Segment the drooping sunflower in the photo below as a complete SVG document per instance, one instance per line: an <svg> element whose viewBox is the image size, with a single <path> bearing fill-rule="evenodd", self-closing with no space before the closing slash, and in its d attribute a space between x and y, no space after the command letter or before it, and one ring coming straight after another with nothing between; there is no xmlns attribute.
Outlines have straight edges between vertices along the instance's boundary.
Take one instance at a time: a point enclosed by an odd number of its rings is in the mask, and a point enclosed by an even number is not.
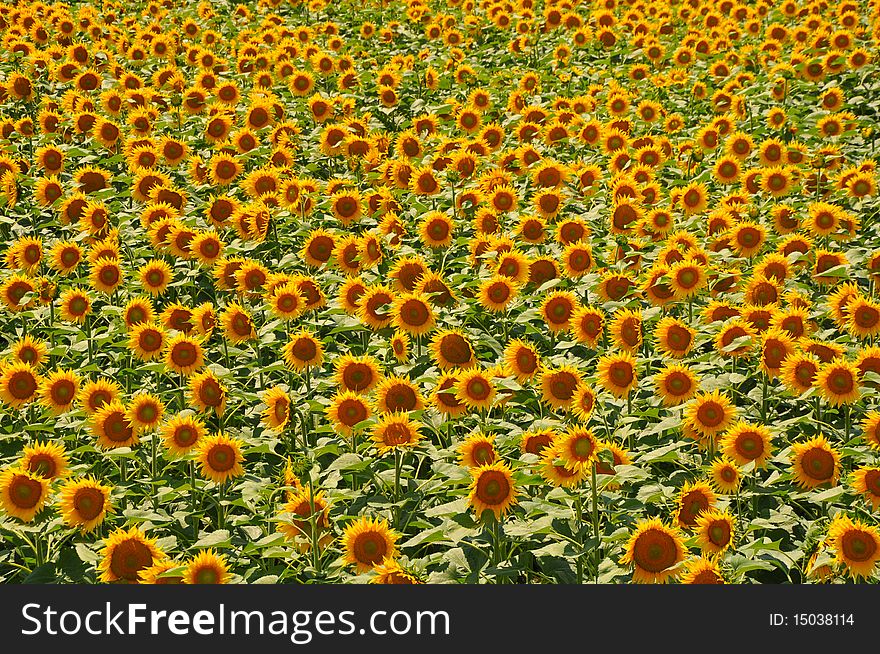
<svg viewBox="0 0 880 654"><path fill-rule="evenodd" d="M389 558L397 558L398 550L396 544L400 535L389 527L388 523L383 519L375 519L364 516L349 525L344 529L342 539L345 552L344 562L355 566L358 573L366 572Z"/></svg>
<svg viewBox="0 0 880 654"><path fill-rule="evenodd" d="M10 468L0 473L0 503L7 514L24 522L30 522L43 508L48 500L49 488L48 481L41 476L20 468Z"/></svg>
<svg viewBox="0 0 880 654"><path fill-rule="evenodd" d="M419 445L422 438L421 430L423 426L420 422L411 420L405 412L385 413L372 429L372 436L373 444L381 455L399 448L413 448Z"/></svg>
<svg viewBox="0 0 880 654"><path fill-rule="evenodd" d="M636 360L629 354L625 352L604 354L598 361L597 368L598 382L604 389L617 397L626 397L638 383L636 367Z"/></svg>
<svg viewBox="0 0 880 654"><path fill-rule="evenodd" d="M663 583L678 576L680 572L678 565L685 559L685 551L681 537L677 529L664 525L658 517L638 522L626 545L626 552L619 562L624 565L633 564L633 579L634 583Z"/></svg>
<svg viewBox="0 0 880 654"><path fill-rule="evenodd" d="M18 462L18 466L23 470L51 481L64 477L68 474L69 460L63 444L38 441L31 445L27 445L23 448L21 457Z"/></svg>
<svg viewBox="0 0 880 654"><path fill-rule="evenodd" d="M184 583L191 584L224 584L229 582L231 575L228 570L228 565L225 555L216 553L212 548L201 551L186 563L186 568L183 574Z"/></svg>
<svg viewBox="0 0 880 654"><path fill-rule="evenodd" d="M791 472L796 484L805 489L813 489L826 484L833 486L837 484L841 471L840 454L827 440L824 436L820 435L812 438L807 441L793 444L790 457L791 463Z"/></svg>
<svg viewBox="0 0 880 654"><path fill-rule="evenodd" d="M468 501L480 520L485 510L494 512L496 520L500 520L503 516L517 501L517 490L514 484L511 472L505 463L498 462L477 467L471 470L472 480Z"/></svg>
<svg viewBox="0 0 880 654"><path fill-rule="evenodd" d="M164 552L157 546L155 538L149 538L139 527L132 527L128 530L117 529L104 539L104 547L102 553L102 559L98 567L100 573L100 580L105 583L119 582L124 583L137 583L139 579L139 573L165 558Z"/></svg>
<svg viewBox="0 0 880 654"><path fill-rule="evenodd" d="M229 437L223 431L219 433L200 439L197 445L197 460L202 476L218 484L222 484L244 474L244 470L241 464L245 461L241 450L243 443L238 439Z"/></svg>
<svg viewBox="0 0 880 654"><path fill-rule="evenodd" d="M78 528L84 533L91 531L103 522L108 512L112 510L110 499L112 487L101 483L92 476L70 480L59 490L58 507L66 525L72 528Z"/></svg>
<svg viewBox="0 0 880 654"><path fill-rule="evenodd" d="M861 577L869 578L873 575L880 557L880 534L876 526L867 524L859 520L855 520L840 512L829 525L827 540L834 552L836 561L844 566L850 575L857 580Z"/></svg>

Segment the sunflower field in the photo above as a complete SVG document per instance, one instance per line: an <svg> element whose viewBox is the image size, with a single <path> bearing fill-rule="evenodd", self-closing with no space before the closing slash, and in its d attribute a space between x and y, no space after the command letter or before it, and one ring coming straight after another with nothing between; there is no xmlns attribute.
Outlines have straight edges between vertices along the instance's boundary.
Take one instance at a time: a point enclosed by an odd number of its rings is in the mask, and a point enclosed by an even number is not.
<svg viewBox="0 0 880 654"><path fill-rule="evenodd" d="M880 0L313 0L24 2L0 4L0 578L10 583L873 583L880 579L880 205L876 157L880 104Z"/></svg>

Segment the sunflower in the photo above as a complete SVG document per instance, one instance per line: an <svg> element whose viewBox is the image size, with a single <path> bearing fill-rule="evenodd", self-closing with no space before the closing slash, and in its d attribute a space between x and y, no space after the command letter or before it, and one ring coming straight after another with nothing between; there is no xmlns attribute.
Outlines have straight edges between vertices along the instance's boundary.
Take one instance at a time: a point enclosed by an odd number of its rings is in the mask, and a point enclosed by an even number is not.
<svg viewBox="0 0 880 654"><path fill-rule="evenodd" d="M563 268L568 277L575 279L579 278L590 272L594 264L594 259L591 246L583 241L580 241L566 245L563 251L562 258Z"/></svg>
<svg viewBox="0 0 880 654"><path fill-rule="evenodd" d="M239 343L247 341L256 338L256 332L254 323L250 314L246 309L236 302L232 302L226 306L221 316L221 320L223 327L225 336L230 342Z"/></svg>
<svg viewBox="0 0 880 654"><path fill-rule="evenodd" d="M91 312L91 300L88 294L84 289L74 287L64 290L60 297L60 314L62 319L69 322L84 323L87 315Z"/></svg>
<svg viewBox="0 0 880 654"><path fill-rule="evenodd" d="M103 378L99 378L98 380L85 382L80 389L78 395L78 400L87 414L92 415L108 404L118 401L121 393L118 384L114 381Z"/></svg>
<svg viewBox="0 0 880 654"><path fill-rule="evenodd" d="M479 289L479 303L487 310L493 312L499 312L506 311L509 305L516 295L518 291L518 285L503 275L496 274L481 283Z"/></svg>
<svg viewBox="0 0 880 654"><path fill-rule="evenodd" d="M500 520L505 513L516 503L517 490L514 484L511 472L505 463L498 462L481 466L471 469L472 480L468 502L473 508L478 518L481 519L485 511L489 510L494 513L496 520Z"/></svg>
<svg viewBox="0 0 880 654"><path fill-rule="evenodd" d="M228 565L225 555L218 554L212 549L201 551L187 562L183 576L184 584L227 584L232 576L228 571Z"/></svg>
<svg viewBox="0 0 880 654"><path fill-rule="evenodd" d="M806 392L814 385L821 362L815 355L803 352L795 352L783 360L779 372L781 378L786 387L796 393L801 394Z"/></svg>
<svg viewBox="0 0 880 654"><path fill-rule="evenodd" d="M164 413L165 409L164 405L158 397L149 393L138 393L132 397L126 414L129 423L136 433L151 430L158 426Z"/></svg>
<svg viewBox="0 0 880 654"><path fill-rule="evenodd" d="M155 312L151 300L143 297L135 297L128 301L123 309L123 316L126 328L130 330L134 327L141 324L153 321L155 317Z"/></svg>
<svg viewBox="0 0 880 654"><path fill-rule="evenodd" d="M723 494L732 494L738 491L741 479L741 475L736 463L726 455L715 459L711 465L709 474L710 478L710 482L716 491Z"/></svg>
<svg viewBox="0 0 880 654"><path fill-rule="evenodd" d="M37 441L34 445L28 445L23 448L22 455L18 462L18 466L23 470L35 475L42 477L49 481L53 481L66 476L69 462L64 446L54 443Z"/></svg>
<svg viewBox="0 0 880 654"><path fill-rule="evenodd" d="M708 392L701 392L689 403L685 412L687 422L699 434L704 437L712 437L728 429L736 415L736 408L731 402L729 398L718 390Z"/></svg>
<svg viewBox="0 0 880 654"><path fill-rule="evenodd" d="M40 403L49 408L54 415L59 415L72 407L79 389L79 376L74 372L57 369L41 379L38 393Z"/></svg>
<svg viewBox="0 0 880 654"><path fill-rule="evenodd" d="M599 339L604 333L605 319L605 314L601 309L594 307L587 306L578 308L574 313L570 322L570 328L572 336L579 342L587 345L594 349Z"/></svg>
<svg viewBox="0 0 880 654"><path fill-rule="evenodd" d="M630 309L621 309L614 313L613 317L609 326L609 332L614 343L618 348L632 352L636 352L642 343L643 339L643 329L642 314L640 310L634 311Z"/></svg>
<svg viewBox="0 0 880 654"><path fill-rule="evenodd" d="M301 372L307 368L320 366L323 360L323 347L320 341L310 332L306 330L300 330L292 335L289 342L284 347L282 353L283 358L287 365L294 370Z"/></svg>
<svg viewBox="0 0 880 654"><path fill-rule="evenodd" d="M266 407L263 412L262 422L269 429L282 431L289 421L291 404L290 399L286 391L282 388L278 386L274 386L262 393L262 400Z"/></svg>
<svg viewBox="0 0 880 654"><path fill-rule="evenodd" d="M374 330L381 330L392 323L392 313L385 308L393 302L395 297L389 288L383 285L372 285L367 287L362 296L358 312L358 316L362 322Z"/></svg>
<svg viewBox="0 0 880 654"><path fill-rule="evenodd" d="M135 326L129 333L128 347L140 360L147 361L157 358L161 355L166 345L166 333L163 327L153 322L145 322Z"/></svg>
<svg viewBox="0 0 880 654"><path fill-rule="evenodd" d="M313 497L309 489L301 489L288 496L288 501L283 506L282 512L290 514L291 518L280 516L276 531L283 534L289 541L296 543L301 553L308 552L311 548L311 539L314 525L317 529L317 543L320 548L325 547L333 538L332 534L320 534L330 529L329 505L323 493L318 491Z"/></svg>
<svg viewBox="0 0 880 654"><path fill-rule="evenodd" d="M701 556L686 563L684 572L680 579L680 583L689 585L698 584L722 584L726 583L723 577L716 558L708 558L705 556Z"/></svg>
<svg viewBox="0 0 880 654"><path fill-rule="evenodd" d="M880 504L880 468L865 466L854 471L851 484L854 490L862 495L871 505L872 510L876 511Z"/></svg>
<svg viewBox="0 0 880 654"><path fill-rule="evenodd" d="M146 568L142 569L138 574L139 583L153 585L164 585L171 584L175 585L184 583L183 578L177 571L181 566L178 562L170 559L164 559Z"/></svg>
<svg viewBox="0 0 880 654"><path fill-rule="evenodd" d="M496 389L491 376L488 372L477 368L473 368L459 372L455 395L456 399L472 410L491 409L496 394Z"/></svg>
<svg viewBox="0 0 880 654"><path fill-rule="evenodd" d="M816 375L815 384L821 397L830 404L836 406L857 402L861 394L858 381L858 369L850 362L842 358L837 358L832 361L820 366Z"/></svg>
<svg viewBox="0 0 880 654"><path fill-rule="evenodd" d="M430 303L422 295L412 294L403 294L395 298L392 304L392 322L394 326L414 336L418 336L430 332L435 326L436 318Z"/></svg>
<svg viewBox="0 0 880 654"><path fill-rule="evenodd" d="M874 339L880 332L880 304L868 298L856 296L848 303L847 308L848 319L846 326L849 332L853 335L864 340L869 338Z"/></svg>
<svg viewBox="0 0 880 654"><path fill-rule="evenodd" d="M141 284L146 292L155 297L163 295L173 278L171 268L164 260L153 260L148 262L138 270L138 276Z"/></svg>
<svg viewBox="0 0 880 654"><path fill-rule="evenodd" d="M88 477L68 481L60 488L58 500L58 508L66 525L72 528L78 528L84 533L91 531L104 522L107 513L112 510L110 499L112 488L99 482L93 477Z"/></svg>
<svg viewBox="0 0 880 654"><path fill-rule="evenodd" d="M209 369L192 375L189 380L189 404L201 412L214 411L218 416L222 416L225 411L227 399L227 388Z"/></svg>
<svg viewBox="0 0 880 654"><path fill-rule="evenodd" d="M460 443L458 447L459 459L461 465L470 468L474 468L495 463L497 456L494 445L494 435L486 436L480 432L476 432Z"/></svg>
<svg viewBox="0 0 880 654"><path fill-rule="evenodd" d="M876 411L870 411L865 416L861 425L864 439L869 448L876 450L880 450L880 412Z"/></svg>
<svg viewBox="0 0 880 654"><path fill-rule="evenodd" d="M743 357L748 355L752 347L752 343L757 335L751 324L743 318L733 318L726 321L714 340L715 348L722 357Z"/></svg>
<svg viewBox="0 0 880 654"><path fill-rule="evenodd" d="M336 394L325 410L326 415L336 431L346 436L351 435L358 424L368 419L372 414L371 403L364 397L350 390L346 390Z"/></svg>
<svg viewBox="0 0 880 654"><path fill-rule="evenodd" d="M679 300L693 297L706 285L708 277L703 266L692 260L686 260L673 264L670 268L668 274L675 299Z"/></svg>
<svg viewBox="0 0 880 654"><path fill-rule="evenodd" d="M46 356L48 349L44 341L36 339L29 335L26 335L11 344L11 355L14 360L29 365L35 370L40 367Z"/></svg>
<svg viewBox="0 0 880 654"><path fill-rule="evenodd" d="M204 357L200 339L190 337L185 334L177 334L168 341L165 347L164 362L166 367L182 375L189 376L204 365Z"/></svg>
<svg viewBox="0 0 880 654"><path fill-rule="evenodd" d="M394 559L398 554L396 543L400 537L398 533L392 530L384 519L374 519L363 516L346 527L343 532L342 543L345 551L344 562L355 566L358 573L366 572L389 558Z"/></svg>
<svg viewBox="0 0 880 654"><path fill-rule="evenodd" d="M345 390L360 394L369 393L381 380L379 361L370 355L356 356L344 355L337 358L334 364L334 378L337 384Z"/></svg>
<svg viewBox="0 0 880 654"><path fill-rule="evenodd" d="M828 442L824 436L819 435L807 441L793 444L790 457L792 474L797 485L806 489L813 489L827 483L831 486L836 486L841 471L840 464L840 455Z"/></svg>
<svg viewBox="0 0 880 654"><path fill-rule="evenodd" d="M716 503L716 497L710 485L704 482L688 482L682 488L679 494L678 503L677 522L680 527L694 529L697 517Z"/></svg>
<svg viewBox="0 0 880 654"><path fill-rule="evenodd" d="M7 364L0 364L0 398L5 403L16 409L22 407L36 398L41 384L41 379L37 372L30 365L20 362L14 362Z"/></svg>
<svg viewBox="0 0 880 654"><path fill-rule="evenodd" d="M205 425L202 420L195 416L179 414L169 420L161 427L160 432L165 448L171 456L183 456L194 450L207 433Z"/></svg>
<svg viewBox="0 0 880 654"><path fill-rule="evenodd" d="M417 446L422 438L421 430L423 426L420 422L410 420L406 412L385 413L372 428L372 437L373 443L380 455L401 448L413 448Z"/></svg>
<svg viewBox="0 0 880 654"><path fill-rule="evenodd" d="M20 468L10 468L0 473L0 503L7 514L24 522L30 522L43 508L48 498L49 489L48 481L41 476Z"/></svg>
<svg viewBox="0 0 880 654"><path fill-rule="evenodd" d="M626 552L619 562L624 565L633 564L633 579L634 583L664 583L671 578L677 577L679 573L678 565L684 560L685 554L683 543L677 529L664 525L658 517L638 522L626 545Z"/></svg>
<svg viewBox="0 0 880 654"><path fill-rule="evenodd" d="M554 455L559 459L568 470L579 472L585 470L590 470L592 466L598 462L598 454L601 448L600 443L591 431L585 427L577 425L555 438L552 446Z"/></svg>
<svg viewBox="0 0 880 654"><path fill-rule="evenodd" d="M626 397L632 389L636 387L638 382L636 368L636 360L629 354L625 352L604 354L597 363L597 372L599 384L607 391L620 398Z"/></svg>
<svg viewBox="0 0 880 654"><path fill-rule="evenodd" d="M369 583L376 584L413 585L424 583L416 576L402 567L397 560L390 558L386 558L380 563L375 565L373 569L375 575Z"/></svg>
<svg viewBox="0 0 880 654"><path fill-rule="evenodd" d="M761 353L761 368L771 380L781 373L783 364L795 351L795 345L793 340L789 336L787 332L777 328L773 328L764 333L762 338Z"/></svg>
<svg viewBox="0 0 880 654"><path fill-rule="evenodd" d="M578 387L583 381L580 372L574 367L567 365L563 365L557 368L543 367L539 376L539 382L541 389L541 400L554 409L562 408L567 410L571 405Z"/></svg>
<svg viewBox="0 0 880 654"><path fill-rule="evenodd" d="M241 449L243 444L239 439L229 437L221 431L214 435L199 439L196 447L197 459L202 476L218 484L222 484L244 474L244 470L241 464L245 461Z"/></svg>
<svg viewBox="0 0 880 654"><path fill-rule="evenodd" d="M123 272L118 261L114 259L106 258L99 258L92 266L89 279L92 285L96 290L109 295L113 293L122 283L124 279Z"/></svg>
<svg viewBox="0 0 880 654"><path fill-rule="evenodd" d="M458 368L468 368L476 365L476 359L472 344L465 334L459 330L442 330L435 333L430 344L433 359L441 370L448 370Z"/></svg>
<svg viewBox="0 0 880 654"><path fill-rule="evenodd" d="M841 513L836 516L829 526L827 540L835 554L835 560L844 566L851 576L856 579L860 577L868 578L872 577L880 557L880 534L876 526L869 525L859 520L853 520L848 516Z"/></svg>
<svg viewBox="0 0 880 654"><path fill-rule="evenodd" d="M385 377L375 389L375 402L379 413L389 413L419 411L424 409L424 401L418 387L408 377L394 376Z"/></svg>
<svg viewBox="0 0 880 654"><path fill-rule="evenodd" d="M127 531L121 528L116 530L104 539L104 547L102 553L102 559L98 567L100 573L100 581L107 583L113 582L134 583L139 582L139 573L165 558L164 552L158 547L154 538L148 538L145 533L137 527L132 527Z"/></svg>
<svg viewBox="0 0 880 654"><path fill-rule="evenodd" d="M459 383L459 376L456 374L445 373L438 379L437 384L432 394L432 401L437 410L446 417L455 418L462 416L467 412L468 408L467 404L459 400L457 396L457 387Z"/></svg>
<svg viewBox="0 0 880 654"><path fill-rule="evenodd" d="M524 382L530 380L537 374L540 366L540 357L534 347L519 339L514 339L509 342L505 348L503 355L503 360L507 370L515 376L519 382Z"/></svg>
<svg viewBox="0 0 880 654"><path fill-rule="evenodd" d="M657 389L657 393L665 406L675 406L690 400L698 391L700 382L698 376L689 369L686 365L670 364L661 369L654 377L654 384Z"/></svg>

